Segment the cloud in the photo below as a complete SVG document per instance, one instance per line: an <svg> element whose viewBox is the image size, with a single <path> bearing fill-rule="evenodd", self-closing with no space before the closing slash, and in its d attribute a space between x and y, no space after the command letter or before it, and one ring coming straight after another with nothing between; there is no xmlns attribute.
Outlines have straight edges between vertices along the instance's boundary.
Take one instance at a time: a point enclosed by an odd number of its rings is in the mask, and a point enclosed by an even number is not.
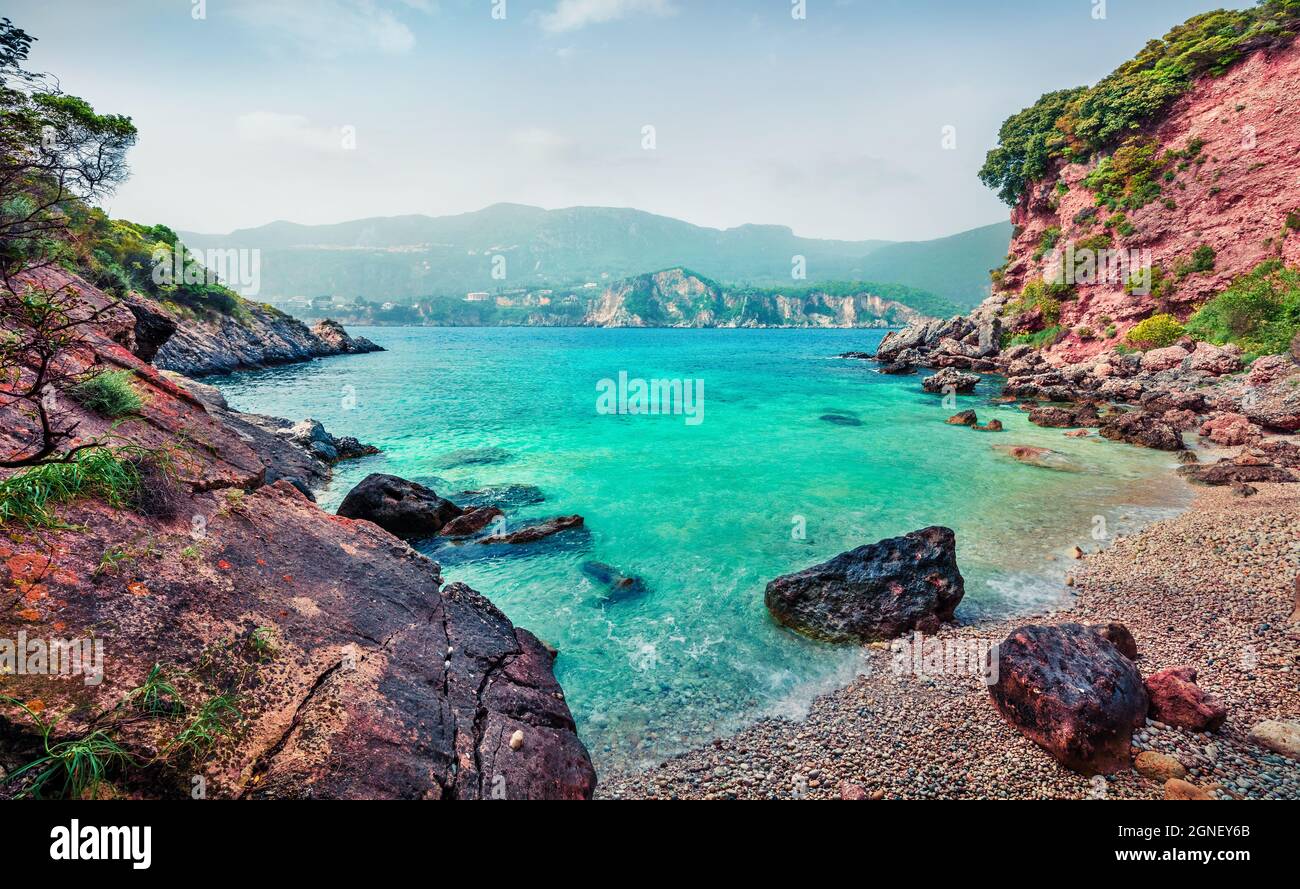
<svg viewBox="0 0 1300 889"><path fill-rule="evenodd" d="M293 0L238 0L233 12L239 20L269 37L282 39L301 52L323 58L378 52L387 55L399 55L410 51L415 46L415 37L411 30L376 0L321 0L308 4ZM400 0L400 5L426 13L434 9L430 0Z"/></svg>
<svg viewBox="0 0 1300 889"><path fill-rule="evenodd" d="M541 16L541 25L547 31L557 33L576 30L591 24L599 24L619 20L635 14L647 14L661 16L673 15L676 11L670 0L559 0L554 10Z"/></svg>
<svg viewBox="0 0 1300 889"><path fill-rule="evenodd" d="M343 133L339 127L314 126L305 116L265 111L256 111L238 116L236 123L236 133L241 141L257 144L283 146L320 152L335 152L341 150L343 145Z"/></svg>

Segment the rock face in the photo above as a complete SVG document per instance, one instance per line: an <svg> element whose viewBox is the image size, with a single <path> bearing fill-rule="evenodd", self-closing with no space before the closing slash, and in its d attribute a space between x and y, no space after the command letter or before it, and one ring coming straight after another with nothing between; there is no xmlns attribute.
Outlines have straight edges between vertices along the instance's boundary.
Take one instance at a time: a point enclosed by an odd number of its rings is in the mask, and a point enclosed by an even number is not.
<svg viewBox="0 0 1300 889"><path fill-rule="evenodd" d="M1149 707L1147 693L1136 667L1117 648L1092 629L1075 623L1056 626L1025 626L1013 632L999 647L998 680L990 689L994 704L1008 722L1067 767L1084 774L1113 773L1129 767L1132 732L1143 724Z"/></svg>
<svg viewBox="0 0 1300 889"><path fill-rule="evenodd" d="M1227 710L1221 703L1205 694L1196 684L1197 671L1189 666L1163 670L1147 678L1146 685L1150 701L1150 711L1152 718L1170 725L1196 732L1215 731L1223 725L1227 717Z"/></svg>
<svg viewBox="0 0 1300 889"><path fill-rule="evenodd" d="M333 321L323 321L312 331L300 321L269 306L247 301L239 316L215 314L209 318L190 320L179 323L175 332L157 352L153 362L157 367L195 377L304 361L315 358L382 350L365 339L352 339Z"/></svg>
<svg viewBox="0 0 1300 889"><path fill-rule="evenodd" d="M0 586L23 592L22 607L0 611L0 638L103 638L105 671L101 684L35 674L6 677L6 694L43 704L46 714L57 714L48 743L60 744L103 730L131 757L105 776L118 797L189 798L194 774L204 777L209 798L589 798L595 787L595 775L552 670L554 655L472 589L443 583L438 566L374 524L327 515L285 481L267 485L262 441L297 447L270 433L252 440L202 400L136 357L115 337L135 324L129 313L90 330L74 371L94 360L131 370L144 400L141 420L115 429L142 448L159 449L185 442L171 474L150 477L159 492L173 495L173 510L117 509L89 497L56 507L67 529L33 534L22 528L0 527ZM222 693L237 700L238 729L195 757L163 754L188 718L134 710L124 720L113 716L123 699L143 685L155 664L165 667L193 712ZM39 727L19 708L0 703L0 753L6 764L31 761L44 747ZM21 443L31 430L11 406L0 406L0 447ZM69 402L66 409L86 437L106 433L109 423ZM105 550L149 542L125 562L102 568ZM84 299L108 301L96 289L78 281ZM15 780L0 787L6 796L23 790ZM507 741L521 733L518 750ZM34 584L32 565L44 575Z"/></svg>
<svg viewBox="0 0 1300 889"><path fill-rule="evenodd" d="M396 535L406 537L434 536L449 522L461 515L459 507L424 486L391 475L372 474L361 481L350 491L338 508L338 515L346 518L367 520Z"/></svg>
<svg viewBox="0 0 1300 889"><path fill-rule="evenodd" d="M812 568L775 579L766 586L765 599L768 610L778 622L802 634L831 642L860 642L889 640L914 630L934 632L952 617L964 594L964 582L957 565L955 535L949 528L933 527L858 548Z"/></svg>

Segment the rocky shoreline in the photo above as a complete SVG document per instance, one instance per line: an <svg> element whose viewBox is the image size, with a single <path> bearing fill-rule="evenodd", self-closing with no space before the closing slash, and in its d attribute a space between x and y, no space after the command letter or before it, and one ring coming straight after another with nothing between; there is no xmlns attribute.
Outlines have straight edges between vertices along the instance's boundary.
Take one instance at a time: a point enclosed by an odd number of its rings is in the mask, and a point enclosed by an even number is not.
<svg viewBox="0 0 1300 889"><path fill-rule="evenodd" d="M1133 755L1149 750L1177 758L1187 781L1220 798L1300 798L1300 765L1250 740L1250 730L1262 721L1293 719L1300 708L1300 622L1287 623L1296 607L1294 580L1300 565L1294 528L1300 527L1300 488L1276 483L1245 499L1224 488L1203 489L1190 510L1084 557L1071 577L1075 600L1065 609L1036 619L1052 623L1125 624L1136 640L1143 674L1185 665L1197 668L1199 684L1226 704L1229 719L1218 732L1190 732L1148 720L1135 737ZM885 643L863 647L863 675L849 686L816 699L803 721L771 719L640 773L603 775L597 798L725 799L1166 798L1166 778L1145 776L1132 769L1092 778L1065 768L997 715L982 677L896 669L900 656ZM947 628L929 638L944 642L1003 641L1024 619Z"/></svg>

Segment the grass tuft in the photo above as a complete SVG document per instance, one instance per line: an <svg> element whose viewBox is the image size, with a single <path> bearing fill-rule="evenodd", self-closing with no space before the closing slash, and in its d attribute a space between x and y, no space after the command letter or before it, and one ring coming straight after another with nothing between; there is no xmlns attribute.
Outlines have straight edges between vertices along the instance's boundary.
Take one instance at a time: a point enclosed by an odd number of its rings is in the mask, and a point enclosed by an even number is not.
<svg viewBox="0 0 1300 889"><path fill-rule="evenodd" d="M143 405L141 397L129 383L135 374L128 370L100 372L68 388L68 394L87 408L105 417L112 419L138 414Z"/></svg>
<svg viewBox="0 0 1300 889"><path fill-rule="evenodd" d="M144 451L137 448L122 448L94 447L78 453L70 462L46 464L22 470L0 482L0 526L21 525L31 529L59 528L63 526L52 511L53 507L83 497L97 497L115 508L127 508L139 491L141 476L136 461Z"/></svg>

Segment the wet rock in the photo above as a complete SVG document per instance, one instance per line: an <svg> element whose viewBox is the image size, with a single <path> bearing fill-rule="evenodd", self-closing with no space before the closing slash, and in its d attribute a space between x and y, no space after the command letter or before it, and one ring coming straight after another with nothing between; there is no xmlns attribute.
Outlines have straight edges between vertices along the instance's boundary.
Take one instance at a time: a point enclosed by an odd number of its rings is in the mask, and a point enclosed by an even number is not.
<svg viewBox="0 0 1300 889"><path fill-rule="evenodd" d="M338 515L348 518L367 520L396 535L405 537L434 536L450 521L461 515L461 509L450 501L440 497L432 490L416 483L392 475L372 474L356 485L344 499L338 510Z"/></svg>
<svg viewBox="0 0 1300 889"><path fill-rule="evenodd" d="M896 361L882 365L879 369L879 373L887 375L910 375L916 372L915 367L909 363Z"/></svg>
<svg viewBox="0 0 1300 889"><path fill-rule="evenodd" d="M1252 464L1242 465L1228 458L1209 465L1190 465L1181 467L1178 471L1194 483L1212 486L1257 483L1288 483L1296 481L1294 474L1289 470L1270 464Z"/></svg>
<svg viewBox="0 0 1300 889"><path fill-rule="evenodd" d="M483 447L454 451L444 455L441 465L447 468L463 466L494 465L507 462L514 457L509 451L498 447Z"/></svg>
<svg viewBox="0 0 1300 889"><path fill-rule="evenodd" d="M979 424L977 413L972 410L965 410L947 419L946 423L950 425L968 426L973 427Z"/></svg>
<svg viewBox="0 0 1300 889"><path fill-rule="evenodd" d="M768 610L778 622L807 636L833 642L890 640L911 631L933 632L953 618L953 613L964 594L964 582L956 562L955 535L949 528L931 527L903 536L863 546L809 569L775 579L766 586L765 599Z"/></svg>
<svg viewBox="0 0 1300 889"><path fill-rule="evenodd" d="M564 531L584 527L584 518L580 515L567 516L552 518L540 523L502 534L498 534L480 539L479 543L486 545L507 544L516 545L536 542Z"/></svg>
<svg viewBox="0 0 1300 889"><path fill-rule="evenodd" d="M1221 703L1205 694L1196 683L1197 671L1190 667L1177 667L1161 671L1147 678L1146 686L1150 702L1150 716L1163 723L1196 732L1217 731L1227 719L1227 710Z"/></svg>
<svg viewBox="0 0 1300 889"><path fill-rule="evenodd" d="M504 515L502 511L494 507L479 507L464 512L446 523L439 531L440 536L452 538L469 538L481 532L496 519Z"/></svg>
<svg viewBox="0 0 1300 889"><path fill-rule="evenodd" d="M1100 434L1109 440L1125 442L1144 447L1163 450L1176 451L1186 449L1181 434L1177 429L1162 418L1140 411L1134 411L1119 414L1107 419L1100 429Z"/></svg>
<svg viewBox="0 0 1300 889"><path fill-rule="evenodd" d="M494 506L503 510L515 510L525 506L538 504L545 501L545 496L541 489L532 485L507 484L507 485L488 486L477 490L460 492L451 496L452 500L463 507Z"/></svg>
<svg viewBox="0 0 1300 889"><path fill-rule="evenodd" d="M1079 472L1079 468L1065 455L1050 449L1032 446L1014 445L993 445L994 449L1022 463L1040 468L1056 471L1073 472Z"/></svg>
<svg viewBox="0 0 1300 889"><path fill-rule="evenodd" d="M341 324L331 319L323 319L311 328L311 332L324 346L328 354L334 355L347 354L359 354L383 351L385 350L363 337L353 337L348 334Z"/></svg>
<svg viewBox="0 0 1300 889"><path fill-rule="evenodd" d="M961 372L950 367L942 370L926 378L921 384L924 391L934 394L944 394L949 391L955 392L959 394L968 394L973 392L980 379L977 375Z"/></svg>
<svg viewBox="0 0 1300 889"><path fill-rule="evenodd" d="M1004 427L1001 421L994 418L983 425L978 425L974 427L976 431L987 432L999 432L1004 431Z"/></svg>
<svg viewBox="0 0 1300 889"><path fill-rule="evenodd" d="M1148 707L1148 695L1136 667L1118 649L1092 629L1074 623L1055 626L1027 626L1014 631L998 648L998 680L990 689L994 705L1009 723L1067 767L1084 774L1113 773L1129 767L1132 733L1144 723Z"/></svg>

